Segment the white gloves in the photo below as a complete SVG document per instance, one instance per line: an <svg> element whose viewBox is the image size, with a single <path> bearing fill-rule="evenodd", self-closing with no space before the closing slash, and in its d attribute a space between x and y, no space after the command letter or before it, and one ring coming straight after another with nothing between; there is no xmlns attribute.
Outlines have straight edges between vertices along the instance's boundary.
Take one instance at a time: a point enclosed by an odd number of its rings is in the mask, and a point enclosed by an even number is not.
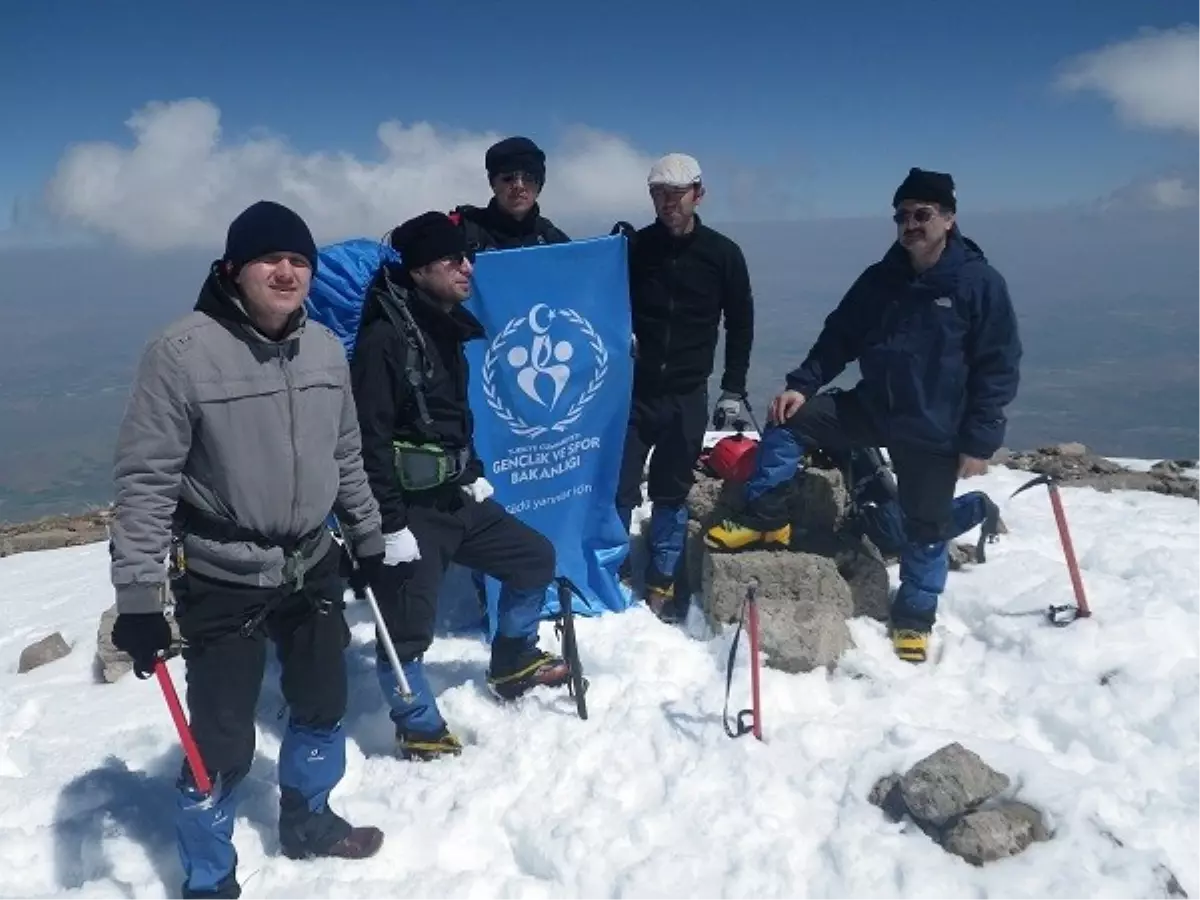
<svg viewBox="0 0 1200 900"><path fill-rule="evenodd" d="M494 494L494 490L491 484L485 478L481 477L469 484L462 485L462 490L469 495L477 502L481 502L489 498Z"/></svg>
<svg viewBox="0 0 1200 900"><path fill-rule="evenodd" d="M390 566L413 561L421 558L416 538L407 527L402 530L384 535L385 549L383 564Z"/></svg>

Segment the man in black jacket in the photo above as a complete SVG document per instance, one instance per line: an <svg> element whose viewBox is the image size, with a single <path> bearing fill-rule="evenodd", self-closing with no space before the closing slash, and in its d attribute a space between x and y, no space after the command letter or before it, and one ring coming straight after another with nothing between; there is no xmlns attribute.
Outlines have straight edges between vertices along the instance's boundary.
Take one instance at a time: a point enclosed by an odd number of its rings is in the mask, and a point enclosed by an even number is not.
<svg viewBox="0 0 1200 900"><path fill-rule="evenodd" d="M569 242L569 237L541 214L537 201L546 180L545 154L531 139L518 136L504 139L489 148L485 156L485 165L490 185L494 195L485 208L461 204L451 214L451 219L463 229L469 251L479 252Z"/></svg>
<svg viewBox="0 0 1200 900"><path fill-rule="evenodd" d="M443 212L428 212L394 228L389 239L402 261L383 265L368 290L351 367L367 476L381 510L386 552L383 565L372 583L398 656L414 696L405 702L396 691L397 677L381 647L377 653L377 669L404 758L428 759L461 752L461 745L442 719L421 661L433 638L439 589L451 560L503 582L488 678L489 686L499 698L512 701L537 685L565 686L569 673L565 660L538 649L539 609L555 570L554 545L495 502L473 443L473 418L468 403L468 366L463 344L483 336L481 324L460 305L469 296L473 254L467 251L463 234Z"/></svg>
<svg viewBox="0 0 1200 900"><path fill-rule="evenodd" d="M648 496L653 505L648 538L650 558L646 573L647 602L665 620L680 613L673 601L675 574L683 548L687 518L685 503L709 420L708 379L712 372L722 316L726 333L725 358L721 395L712 416L719 428L742 417L753 332L753 299L746 263L738 244L702 223L695 210L705 194L699 166L694 157L671 153L654 163L647 181L657 220L630 236L630 288L635 359L632 402L616 504L628 531L633 508L642 502L641 483L647 457L652 452L648 477ZM621 574L628 584L631 575L627 561Z"/></svg>

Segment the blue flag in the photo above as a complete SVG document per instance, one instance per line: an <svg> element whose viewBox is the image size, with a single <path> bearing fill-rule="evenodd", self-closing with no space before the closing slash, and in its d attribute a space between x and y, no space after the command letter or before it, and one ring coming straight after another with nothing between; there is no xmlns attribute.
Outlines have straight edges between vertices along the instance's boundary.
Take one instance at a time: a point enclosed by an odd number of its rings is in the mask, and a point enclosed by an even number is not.
<svg viewBox="0 0 1200 900"><path fill-rule="evenodd" d="M567 576L586 596L587 606L575 599L572 610L585 615L627 609L632 601L616 572L627 551L627 536L616 511L615 501L629 411L632 378L631 329L626 240L620 235L551 245L483 253L476 258L472 297L465 304L484 326L487 338L466 345L471 369L470 404L475 417L475 444L498 503L553 542L557 557L557 574ZM557 588L550 587L543 608L544 618L559 614ZM499 584L487 578L489 621L494 623Z"/></svg>

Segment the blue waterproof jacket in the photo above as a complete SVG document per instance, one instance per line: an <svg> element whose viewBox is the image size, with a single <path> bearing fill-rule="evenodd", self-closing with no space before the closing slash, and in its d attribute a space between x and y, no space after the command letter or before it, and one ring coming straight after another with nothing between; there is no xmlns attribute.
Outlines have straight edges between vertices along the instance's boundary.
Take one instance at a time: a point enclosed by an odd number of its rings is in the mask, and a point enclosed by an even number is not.
<svg viewBox="0 0 1200 900"><path fill-rule="evenodd" d="M825 322L824 328L802 365L787 376L788 387L810 397L838 376L851 361L858 362L862 379L855 390L888 444L902 444L987 459L1003 444L1006 426L1005 407L1016 397L1022 351L1017 323L1004 278L989 264L979 246L963 236L955 225L939 262L917 275L903 246L896 242L880 261L866 268Z"/></svg>

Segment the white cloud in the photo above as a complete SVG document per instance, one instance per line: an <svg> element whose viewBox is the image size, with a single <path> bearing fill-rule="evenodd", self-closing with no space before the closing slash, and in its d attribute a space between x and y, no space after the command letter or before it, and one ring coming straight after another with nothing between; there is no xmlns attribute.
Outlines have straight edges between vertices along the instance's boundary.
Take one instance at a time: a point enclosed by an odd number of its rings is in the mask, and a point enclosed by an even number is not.
<svg viewBox="0 0 1200 900"><path fill-rule="evenodd" d="M1060 88L1070 91L1095 91L1112 101L1120 117L1132 125L1200 134L1200 42L1196 25L1187 25L1171 30L1144 29L1137 37L1101 48L1068 61L1057 82Z"/></svg>
<svg viewBox="0 0 1200 900"><path fill-rule="evenodd" d="M1153 182L1148 186L1147 191L1149 201L1154 208L1168 210L1185 208L1197 205L1197 190L1195 186L1187 184L1183 178L1165 178Z"/></svg>
<svg viewBox="0 0 1200 900"><path fill-rule="evenodd" d="M461 203L484 203L490 196L483 164L486 148L506 135L443 130L426 123L383 122L376 131L382 151L377 160L360 159L348 153L298 153L277 135L258 136L235 143L222 143L219 108L204 99L148 104L126 121L135 138L131 148L105 142L76 144L65 153L47 190L52 211L67 221L117 238L137 248L154 250L185 246L222 246L228 222L254 200L268 197L290 206L307 219L319 243L351 236L377 236L411 216L429 209L448 210ZM546 216L617 218L650 209L644 179L653 160L619 137L581 126L568 131L557 147L538 140L547 152L547 184L540 203Z"/></svg>

